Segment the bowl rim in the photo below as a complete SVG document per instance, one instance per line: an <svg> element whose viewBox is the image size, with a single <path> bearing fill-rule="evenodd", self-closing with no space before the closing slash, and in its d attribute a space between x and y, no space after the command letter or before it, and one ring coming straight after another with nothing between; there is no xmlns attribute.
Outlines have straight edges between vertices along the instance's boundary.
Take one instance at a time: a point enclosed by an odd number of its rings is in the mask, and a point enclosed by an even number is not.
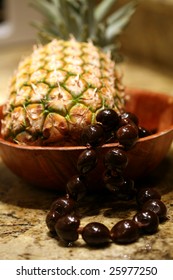
<svg viewBox="0 0 173 280"><path fill-rule="evenodd" d="M0 135L0 144L4 144L3 145L12 147L17 149L30 150L49 150L64 151L81 150L86 149L86 146L52 146L54 145L50 146L28 145L23 145L11 142L4 140ZM142 138L139 138L135 144L148 141L151 139L154 139L159 137L172 131L173 131L173 125L168 129L164 130L153 134ZM113 143L110 143L101 145L100 148L109 148L119 146L119 143L117 142Z"/></svg>
<svg viewBox="0 0 173 280"><path fill-rule="evenodd" d="M31 145L19 144L7 141L6 140L2 138L1 133L0 136L0 144L18 149L27 150L46 150L65 151L82 150L86 149L86 146L57 146L51 145L53 146L47 146ZM137 88L130 88L130 87L126 89L126 95L134 93L134 94L141 93L148 94L159 95L166 98L170 98L170 101L171 99L173 104L173 96L169 94L145 89ZM139 138L136 143L136 144L144 142L160 137L173 131L173 124L168 128L163 130L142 138ZM113 143L110 143L101 145L99 148L109 148L118 146L120 144L117 142ZM4 104L0 104L0 109L2 108ZM1 122L1 117L0 120Z"/></svg>

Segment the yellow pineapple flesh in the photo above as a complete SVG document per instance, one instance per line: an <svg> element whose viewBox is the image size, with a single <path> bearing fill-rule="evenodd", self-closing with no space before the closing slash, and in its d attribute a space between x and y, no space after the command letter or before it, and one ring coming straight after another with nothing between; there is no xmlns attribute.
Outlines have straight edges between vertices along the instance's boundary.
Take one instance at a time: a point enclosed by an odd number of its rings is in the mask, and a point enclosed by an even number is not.
<svg viewBox="0 0 173 280"><path fill-rule="evenodd" d="M3 109L3 116L1 133L4 138L9 141L13 141L20 144L39 145L55 145L60 146L65 145L75 145L80 144L80 133L83 127L91 123L95 123L95 117L99 110L106 108L111 108L120 112L124 105L124 88L121 82L121 78L118 74L115 67L115 62L111 60L109 53L105 53L99 48L93 45L92 42L78 42L73 38L67 41L55 39L46 45L36 47L31 55L20 62L19 66L12 79L9 89L9 97Z"/></svg>

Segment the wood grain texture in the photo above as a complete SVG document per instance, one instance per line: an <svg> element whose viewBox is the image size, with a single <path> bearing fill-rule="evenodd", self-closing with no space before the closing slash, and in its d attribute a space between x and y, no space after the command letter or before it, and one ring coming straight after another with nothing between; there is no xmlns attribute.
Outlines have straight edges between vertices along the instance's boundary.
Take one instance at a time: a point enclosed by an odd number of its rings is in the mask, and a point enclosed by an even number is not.
<svg viewBox="0 0 173 280"><path fill-rule="evenodd" d="M130 89L126 91L129 96L129 100L126 105L127 109L128 110L137 114L141 125L149 129L157 129L157 133L139 140L133 148L128 151L129 163L125 171L126 175L134 179L148 175L163 159L167 153L173 140L173 97L164 94L141 90ZM37 186L63 191L69 178L77 173L76 165L79 154L86 148L81 146L67 147L49 147L31 146L19 145L8 142L0 138L0 154L2 159L9 169L10 169L17 175L25 180L25 181ZM109 149L118 145L117 143L111 143L98 148L98 155L99 155L97 167L92 171L88 180L88 184L89 188L94 189L102 188L102 184L101 175L104 171L103 160L104 155Z"/></svg>

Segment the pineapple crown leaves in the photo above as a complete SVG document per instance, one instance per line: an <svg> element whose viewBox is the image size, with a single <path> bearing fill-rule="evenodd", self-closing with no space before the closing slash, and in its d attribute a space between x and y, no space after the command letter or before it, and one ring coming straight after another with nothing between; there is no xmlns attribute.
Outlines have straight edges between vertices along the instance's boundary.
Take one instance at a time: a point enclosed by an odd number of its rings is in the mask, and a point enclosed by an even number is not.
<svg viewBox="0 0 173 280"><path fill-rule="evenodd" d="M69 39L70 35L73 35L76 40L86 42L90 40L97 46L101 47L105 51L110 51L116 60L116 55L120 45L117 38L129 22L136 9L137 5L140 0L132 0L114 11L113 6L118 0L103 0L98 2L97 0L30 0L30 4L42 14L43 18L42 22L34 22L33 25L38 29L38 33L41 43L47 43L55 38L60 38L65 40Z"/></svg>

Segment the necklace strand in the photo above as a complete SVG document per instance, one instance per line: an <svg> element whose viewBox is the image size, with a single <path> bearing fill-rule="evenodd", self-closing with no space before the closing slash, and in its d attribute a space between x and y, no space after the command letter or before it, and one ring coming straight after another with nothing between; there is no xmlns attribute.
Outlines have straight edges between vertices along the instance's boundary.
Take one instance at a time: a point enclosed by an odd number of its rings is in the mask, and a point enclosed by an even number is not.
<svg viewBox="0 0 173 280"><path fill-rule="evenodd" d="M128 244L137 241L141 235L148 234L152 234L157 232L159 224L165 220L167 215L167 209L165 205L161 200L161 196L156 189L150 187L140 188L136 188L135 183L132 179L125 177L124 172L128 164L128 150L132 148L140 137L148 136L151 133L145 129L140 127L138 119L134 114L125 112L119 115L112 110L104 109L96 117L97 123L85 127L81 134L81 143L87 147L79 156L76 167L78 174L73 176L67 183L66 188L66 196L60 197L52 203L50 210L47 214L46 219L47 226L52 235L57 237L65 246L71 246L81 236L88 246L104 246L113 242L119 244ZM117 201L128 201L136 199L138 210L132 219L124 219L118 222L109 230L103 223L95 222L91 222L83 227L80 226L80 218L78 206L87 195L87 178L89 174L97 165L97 148L104 143L108 143L113 141L118 141L119 145L109 150L104 156L103 162L105 169L103 176L103 180L106 190L110 192Z"/></svg>

